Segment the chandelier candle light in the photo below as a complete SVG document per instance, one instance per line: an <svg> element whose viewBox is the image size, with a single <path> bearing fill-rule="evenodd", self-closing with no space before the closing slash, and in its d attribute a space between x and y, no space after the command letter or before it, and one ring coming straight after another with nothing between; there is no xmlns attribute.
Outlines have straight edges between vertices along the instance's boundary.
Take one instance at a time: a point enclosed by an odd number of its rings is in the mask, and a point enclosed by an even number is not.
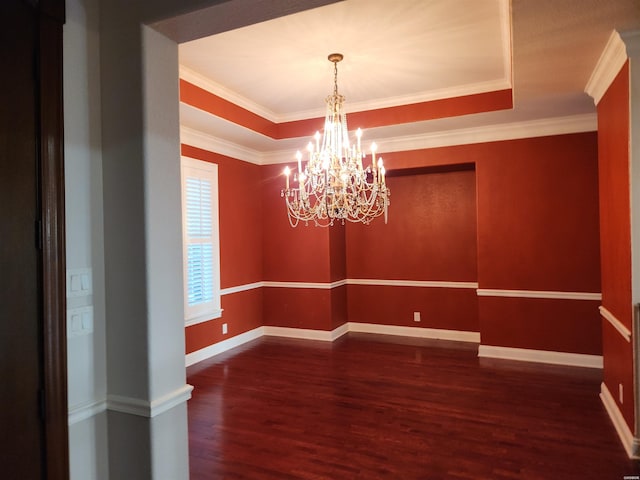
<svg viewBox="0 0 640 480"><path fill-rule="evenodd" d="M316 226L332 226L337 219L342 225L346 221L368 224L375 218L384 214L386 224L390 193L386 185L385 176L385 169L382 158L376 159L376 143L371 144L371 162L367 162L361 147L362 130L357 128L355 145L350 144L348 133L346 114L343 109L345 98L338 93L337 80L337 63L343 59L343 54L335 53L327 57L334 65L334 93L326 98L327 107L323 135L316 131L315 142L308 142L308 160L303 166L303 155L298 151L296 155L297 163L297 171L293 177L293 189L290 184L291 169L287 166L284 171L285 179L285 186L280 195L285 198L290 223L293 228L302 220L307 226L309 221L313 221Z"/></svg>

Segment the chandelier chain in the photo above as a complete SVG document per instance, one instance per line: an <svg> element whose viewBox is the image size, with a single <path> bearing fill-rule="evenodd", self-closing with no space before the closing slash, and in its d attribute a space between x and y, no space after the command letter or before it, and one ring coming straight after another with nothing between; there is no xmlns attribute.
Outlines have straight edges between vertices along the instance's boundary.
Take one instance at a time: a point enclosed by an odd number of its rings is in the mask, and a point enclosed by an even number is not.
<svg viewBox="0 0 640 480"><path fill-rule="evenodd" d="M337 81L338 73L337 65L337 61L335 61L333 62L334 66L334 87L333 94L334 96L338 96L338 85Z"/></svg>

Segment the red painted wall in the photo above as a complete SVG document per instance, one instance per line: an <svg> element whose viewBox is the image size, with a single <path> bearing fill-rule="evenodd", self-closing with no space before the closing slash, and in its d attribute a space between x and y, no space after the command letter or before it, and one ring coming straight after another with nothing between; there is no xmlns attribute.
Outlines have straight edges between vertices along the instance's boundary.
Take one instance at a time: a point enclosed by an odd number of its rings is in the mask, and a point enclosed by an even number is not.
<svg viewBox="0 0 640 480"><path fill-rule="evenodd" d="M387 225L381 217L369 225L347 224L347 276L351 279L362 279L476 282L476 236L475 175L471 164L466 170L454 169L447 171L422 169L410 175L390 175L387 182L391 192L391 203ZM348 285L348 317L350 321L381 324L478 331L476 289ZM413 322L414 311L421 311L421 323ZM423 152L424 159L429 156L427 152Z"/></svg>
<svg viewBox="0 0 640 480"><path fill-rule="evenodd" d="M348 317L350 322L371 323L385 325L392 325L478 332L477 298L475 289L414 287L348 285ZM421 323L414 322L412 314L416 311L421 312Z"/></svg>
<svg viewBox="0 0 640 480"><path fill-rule="evenodd" d="M333 329L332 316L332 291L328 289L294 288L272 288L266 287L263 292L263 315L264 325L329 331Z"/></svg>
<svg viewBox="0 0 640 480"><path fill-rule="evenodd" d="M350 113L350 121L362 128L369 128L434 119L507 109L513 106L512 89L502 90L436 100L360 112ZM279 123L275 123L228 101L181 78L180 83L180 101L187 104L275 139L296 138L310 136L317 130L321 130L324 124L324 118L315 118Z"/></svg>
<svg viewBox="0 0 640 480"><path fill-rule="evenodd" d="M598 136L600 183L600 225L603 305L630 330L632 329L631 257L631 216L630 212L629 143L630 118L629 105L629 65L627 61L598 104ZM632 432L634 423L633 374L633 356L632 345L623 338L607 321L603 318L603 335L604 381L617 403ZM618 384L623 384L627 397L623 403L618 402Z"/></svg>
<svg viewBox="0 0 640 480"><path fill-rule="evenodd" d="M600 291L597 153L596 133L577 134L535 138L485 144L475 151L478 195L478 280L480 289L531 290L596 293ZM479 318L482 343L488 345L595 354L601 354L597 301L572 300L554 301L543 299L514 299L501 297L479 297Z"/></svg>
<svg viewBox="0 0 640 480"><path fill-rule="evenodd" d="M330 256L329 260L330 272L330 281L334 282L342 280L346 278L346 263L347 259L346 254L346 225L337 224L329 229L329 240Z"/></svg>
<svg viewBox="0 0 640 480"><path fill-rule="evenodd" d="M329 238L330 256L329 260L330 266L330 278L331 282L337 282L347 278L346 269L346 226L340 224L332 226L329 230ZM347 286L342 284L342 286L331 289L331 328L332 330L342 325L348 321Z"/></svg>
<svg viewBox="0 0 640 480"><path fill-rule="evenodd" d="M478 204L478 267L480 288L596 292L600 292L597 155L597 136L593 133L537 138L487 144L489 150L477 156Z"/></svg>
<svg viewBox="0 0 640 480"><path fill-rule="evenodd" d="M262 289L253 289L242 292L222 296L221 303L223 310L222 318L197 324L186 328L185 332L186 344L186 353L190 353L254 329L263 325L263 293ZM228 333L223 336L221 326L223 322L228 324Z"/></svg>
<svg viewBox="0 0 640 480"><path fill-rule="evenodd" d="M186 147L186 153L220 163L223 287L259 281L332 283L346 278L479 282L481 288L600 292L598 225L597 143L595 132L384 154L392 196L388 226L380 218L368 226L352 224L330 228L290 227L280 192L284 184L283 165L256 166ZM481 332L482 344L597 354L601 352L601 333L596 302L575 300L558 301L477 297L473 289L371 286L350 285L329 289L267 287L251 294L240 293L223 297L224 318L239 326L229 328L238 333L262 325L331 330L347 321L427 327ZM221 339L214 326L205 324L187 329L187 343L191 350ZM421 324L413 322L413 311L422 312ZM248 202L238 192L255 192ZM233 316L241 310L247 319ZM255 209L257 195L261 208Z"/></svg>
<svg viewBox="0 0 640 480"><path fill-rule="evenodd" d="M631 330L632 324L631 273L631 232L629 160L629 67L627 62L598 104L598 134L600 185L602 283L603 305Z"/></svg>
<svg viewBox="0 0 640 480"><path fill-rule="evenodd" d="M277 130L277 125L270 121L258 115L191 83L180 78L180 100L181 102L199 109L213 114L239 125L242 125L266 136L275 138Z"/></svg>
<svg viewBox="0 0 640 480"><path fill-rule="evenodd" d="M347 274L349 278L452 281L476 282L476 226L475 173L472 169L456 171L429 173L428 169L417 174L388 176L387 182L391 192L391 202L387 225L381 217L369 225L347 224Z"/></svg>
<svg viewBox="0 0 640 480"><path fill-rule="evenodd" d="M285 179L283 171L285 164L262 166L262 205L261 227L264 233L263 238L263 270L264 280L272 281L319 282L330 282L330 265L329 258L330 243L329 239L330 229L326 228L317 228L312 225L306 226L302 223L295 228L291 227L287 217L285 201L281 196L281 191L285 184ZM295 166L290 164L291 169Z"/></svg>
<svg viewBox="0 0 640 480"><path fill-rule="evenodd" d="M232 260L223 255L224 278L231 283L244 283L248 277L269 281L336 282L346 277L374 279L478 281L481 288L600 292L596 134L586 133L384 154L392 196L389 226L378 221L367 227L350 224L345 228L289 227L280 191L283 186L282 165L260 167L260 180L243 178L241 167L221 191L227 197L240 188L255 187L252 191L261 196L261 209L255 223L237 222L222 247ZM476 297L471 290L400 287L367 287L350 285L329 290L265 288L262 295L264 324L332 329L348 320L414 325L411 311L425 312L420 326L480 331L485 344L599 354L600 336L595 330L597 302L522 300ZM627 264L627 250L619 249L621 235L630 229L619 221L627 213L618 206L629 195L615 186L622 164L608 162L601 186L609 191L601 206L616 212L603 218L603 277L608 278L603 301L626 319L630 306L623 295L630 277L620 270ZM507 90L373 111L351 113L351 122L366 127L509 108L512 104L511 90ZM277 139L308 135L321 126L321 119L275 124L181 80L181 101ZM613 113L601 129L605 132L601 147L611 157L624 142L615 132L624 127ZM240 212L249 210L248 200L238 199ZM475 165L476 171L460 169L465 164ZM255 242L238 239L248 232ZM614 112L622 100L616 97L612 102ZM606 99L599 111L608 109Z"/></svg>
<svg viewBox="0 0 640 480"><path fill-rule="evenodd" d="M348 291L347 286L345 285L331 289L331 321L330 326L331 330L335 329L349 321L348 314L348 299L347 295Z"/></svg>
<svg viewBox="0 0 640 480"><path fill-rule="evenodd" d="M486 345L598 355L602 353L601 329L598 312L599 301L494 297L478 297L482 345Z"/></svg>
<svg viewBox="0 0 640 480"><path fill-rule="evenodd" d="M259 166L186 145L182 145L182 155L218 164L220 241L220 273L221 289L258 282L263 279L262 264L262 235L260 202L254 202L251 196L245 194L261 182L261 171ZM262 322L262 292L258 290L251 290L223 296L221 300L223 311L223 317L186 328L186 352L190 353L220 341L261 326ZM228 335L222 335L221 323L228 323Z"/></svg>
<svg viewBox="0 0 640 480"><path fill-rule="evenodd" d="M335 276L340 274L339 260L343 255L340 237L341 226L335 230L301 224L294 228L290 224L287 218L285 202L280 193L285 184L285 178L282 173L285 165L269 165L262 167L262 193L263 265L263 273L265 281L316 283L330 283ZM292 288L265 288L263 294L263 319L265 325L286 327L331 330L335 327L332 311L340 312L338 300L333 301L334 292L328 289ZM333 262L331 253L332 249L335 256Z"/></svg>

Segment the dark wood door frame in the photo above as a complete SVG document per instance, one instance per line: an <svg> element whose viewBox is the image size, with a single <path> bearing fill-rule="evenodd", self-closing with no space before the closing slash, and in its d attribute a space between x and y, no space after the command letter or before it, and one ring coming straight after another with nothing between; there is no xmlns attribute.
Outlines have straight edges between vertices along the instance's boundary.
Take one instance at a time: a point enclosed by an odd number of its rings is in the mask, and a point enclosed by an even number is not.
<svg viewBox="0 0 640 480"><path fill-rule="evenodd" d="M65 0L40 0L38 4L39 20L39 41L37 58L39 91L39 133L38 144L40 175L39 189L42 254L43 374L44 390L43 407L45 444L45 467L47 480L65 480L69 478L66 338L66 284L64 192L63 117L63 77L62 36L65 17Z"/></svg>

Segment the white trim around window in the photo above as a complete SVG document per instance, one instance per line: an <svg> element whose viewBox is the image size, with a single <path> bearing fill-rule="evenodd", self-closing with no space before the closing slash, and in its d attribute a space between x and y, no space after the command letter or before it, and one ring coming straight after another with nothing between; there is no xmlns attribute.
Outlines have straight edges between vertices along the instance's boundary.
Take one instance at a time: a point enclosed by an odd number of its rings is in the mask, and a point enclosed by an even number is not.
<svg viewBox="0 0 640 480"><path fill-rule="evenodd" d="M222 313L220 295L219 211L218 206L218 168L216 164L181 156L181 171L183 230L183 268L185 324L188 326L221 317Z"/></svg>

